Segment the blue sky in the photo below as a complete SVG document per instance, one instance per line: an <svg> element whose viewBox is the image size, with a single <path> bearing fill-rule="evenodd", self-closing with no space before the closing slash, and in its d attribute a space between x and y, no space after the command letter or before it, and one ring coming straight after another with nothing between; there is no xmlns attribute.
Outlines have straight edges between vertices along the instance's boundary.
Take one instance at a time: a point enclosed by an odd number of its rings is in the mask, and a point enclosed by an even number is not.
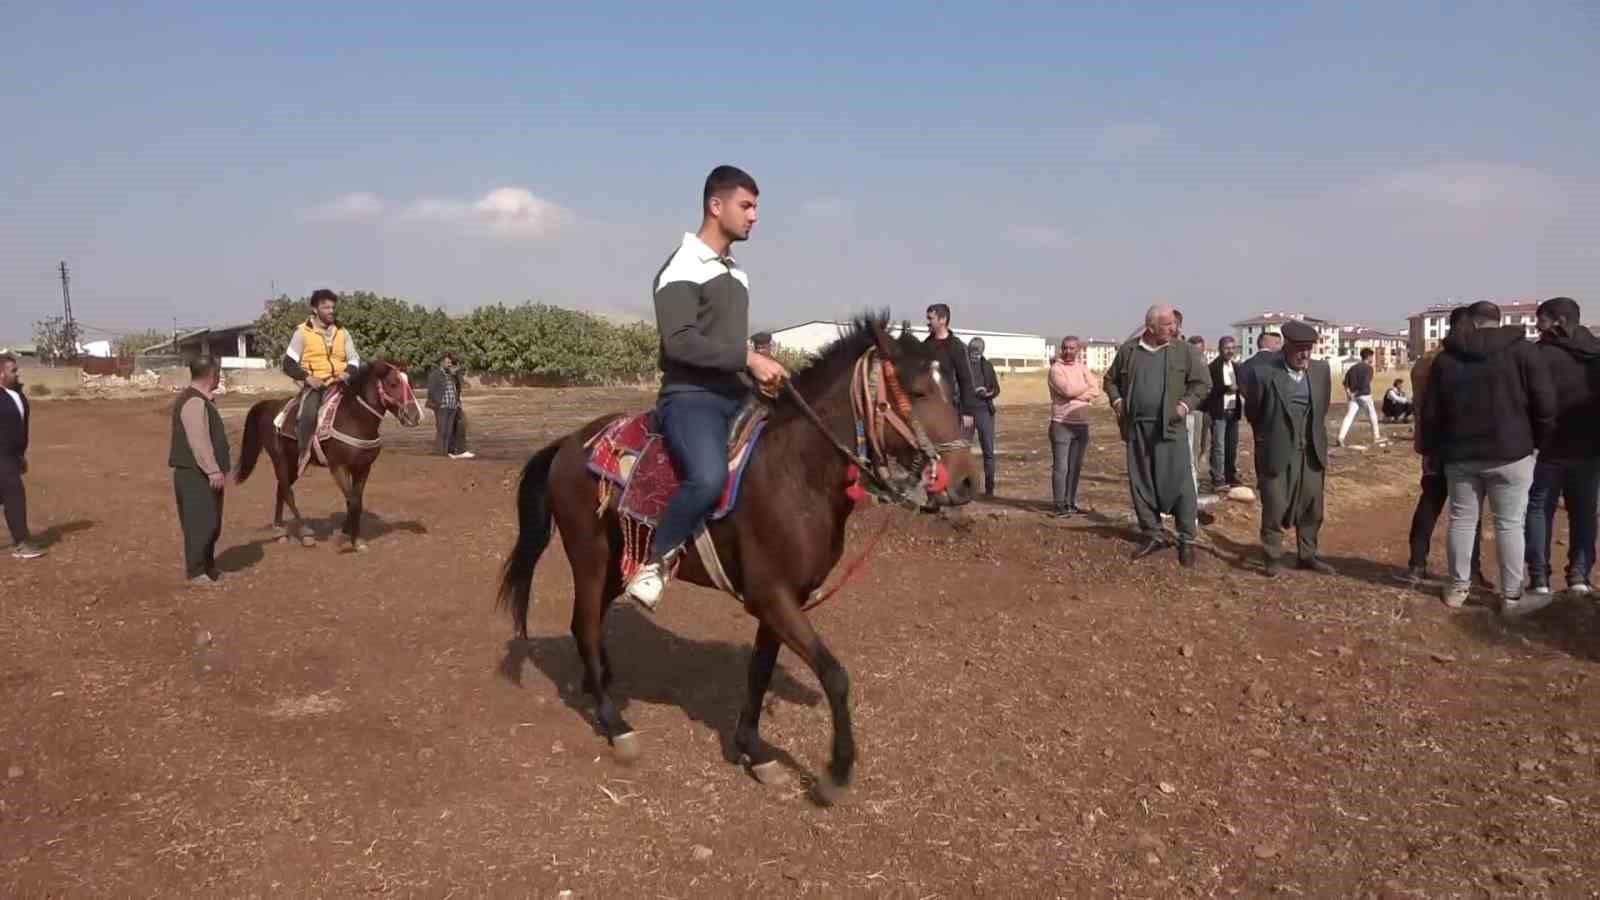
<svg viewBox="0 0 1600 900"><path fill-rule="evenodd" d="M250 319L270 291L365 288L451 309L532 299L597 310L649 314L649 280L683 231L697 224L699 182L712 164L732 161L762 184L762 222L738 253L752 274L752 326L772 326L883 305L912 318L935 300L954 305L959 325L1111 337L1126 333L1155 298L1175 301L1202 334L1259 309L1291 309L1394 328L1407 311L1446 297L1592 297L1600 266L1591 213L1600 203L1600 8L1591 3L1109 4L397 4L28 4L0 0L0 300L9 314L0 337L26 337L32 321L60 309L54 262L68 260L79 319L109 329Z"/></svg>

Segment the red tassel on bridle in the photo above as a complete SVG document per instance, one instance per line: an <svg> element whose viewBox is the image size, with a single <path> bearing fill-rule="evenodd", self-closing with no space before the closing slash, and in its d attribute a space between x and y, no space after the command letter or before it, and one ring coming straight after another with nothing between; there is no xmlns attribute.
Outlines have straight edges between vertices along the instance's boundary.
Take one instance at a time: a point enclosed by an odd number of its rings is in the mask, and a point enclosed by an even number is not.
<svg viewBox="0 0 1600 900"><path fill-rule="evenodd" d="M846 497L853 503L861 503L869 498L869 494L860 481L860 472L857 466L853 464L847 466L846 475L847 482L845 490Z"/></svg>

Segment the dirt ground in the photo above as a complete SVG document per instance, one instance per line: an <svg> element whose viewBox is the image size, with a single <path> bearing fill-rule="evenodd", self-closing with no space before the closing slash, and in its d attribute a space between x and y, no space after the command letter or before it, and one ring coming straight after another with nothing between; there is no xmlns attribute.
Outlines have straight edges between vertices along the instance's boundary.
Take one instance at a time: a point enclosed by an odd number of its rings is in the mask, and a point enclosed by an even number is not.
<svg viewBox="0 0 1600 900"><path fill-rule="evenodd" d="M40 402L28 481L34 524L52 552L37 562L0 561L0 895L289 896L386 892L422 896L1176 896L1594 896L1600 883L1600 624L1590 606L1569 601L1511 628L1480 607L1451 613L1432 595L1398 585L1418 471L1401 427L1392 446L1336 455L1323 546L1339 577L1292 573L1268 583L1254 567L1255 505L1220 503L1197 573L1180 571L1171 552L1132 564L1121 448L1109 420L1097 421L1083 493L1096 516L1062 524L1038 513L1049 492L1044 406L1013 406L1001 411L1001 500L969 507L961 525L877 508L857 515L852 537L907 519L857 581L814 618L851 674L861 760L851 799L832 809L812 804L804 787L826 762L829 715L810 673L782 655L764 736L793 755L791 787L763 787L726 759L754 626L729 597L676 585L655 617L619 608L608 628L627 714L647 743L638 765L620 767L593 731L567 626L570 578L557 546L538 569L533 641L513 649L508 621L493 609L494 580L514 531L512 488L520 462L546 440L608 408L638 408L648 397L627 391L549 390L470 395L476 462L430 457L431 424L409 432L392 423L368 492L370 553L354 555L272 542L270 469L227 494L223 590L185 590L166 454L169 400ZM342 505L326 473L313 471L299 498L326 538ZM225 401L234 447L247 398ZM1441 527L1431 564L1443 568Z"/></svg>

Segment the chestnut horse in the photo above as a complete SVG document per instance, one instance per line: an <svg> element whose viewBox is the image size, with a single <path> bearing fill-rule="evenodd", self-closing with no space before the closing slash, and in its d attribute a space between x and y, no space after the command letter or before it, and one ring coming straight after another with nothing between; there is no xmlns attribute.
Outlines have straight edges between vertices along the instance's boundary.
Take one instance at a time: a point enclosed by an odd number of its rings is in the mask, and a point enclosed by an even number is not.
<svg viewBox="0 0 1600 900"><path fill-rule="evenodd" d="M734 734L735 749L757 779L768 784L785 779L773 751L759 737L760 716L780 647L788 647L810 667L827 696L834 733L828 779L818 779L819 799L829 801L849 784L856 753L848 697L848 674L813 628L804 608L843 554L846 522L855 502L846 494L864 468L875 490L921 506L962 505L972 498L975 469L960 433L958 412L945 398L930 349L906 333L891 339L884 316L862 318L791 381L789 394L777 403L745 472L736 508L708 527L723 569L758 624L748 670L748 695ZM639 740L607 692L614 672L604 644L604 617L625 586L619 561L625 544L614 500L600 509L597 477L587 469L587 442L618 416L609 414L539 450L524 467L518 494L519 534L504 568L499 600L510 611L517 639L526 639L534 567L551 539L551 519L558 526L573 575L575 597L571 625L600 728L620 761L631 762L641 754ZM682 554L675 579L707 587L714 585L692 543ZM879 397L881 403L856 402L862 397Z"/></svg>
<svg viewBox="0 0 1600 900"><path fill-rule="evenodd" d="M343 389L344 395L333 421L334 437L323 440L321 446L333 478L344 496L347 505L342 539L358 552L367 549L360 532L364 488L371 468L381 452L380 424L385 412L392 413L404 426L416 426L422 417L403 367L378 359L362 366ZM303 530L304 524L294 498L293 485L299 476L299 447L297 439L280 434L273 421L288 400L262 400L251 407L246 418L236 482L242 484L253 471L262 448L272 461L277 483L272 527L283 529L283 509L286 504L293 516L293 527L283 530L280 541L297 535L303 546L314 546L314 538Z"/></svg>

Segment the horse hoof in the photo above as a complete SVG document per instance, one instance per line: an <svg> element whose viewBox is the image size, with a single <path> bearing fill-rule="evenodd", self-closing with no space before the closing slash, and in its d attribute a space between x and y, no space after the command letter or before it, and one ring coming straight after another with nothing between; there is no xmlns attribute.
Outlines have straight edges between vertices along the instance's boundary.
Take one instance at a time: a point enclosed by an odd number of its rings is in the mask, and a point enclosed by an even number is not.
<svg viewBox="0 0 1600 900"><path fill-rule="evenodd" d="M749 765L750 774L760 783L769 786L782 786L788 784L790 780L789 774L777 760L770 760L763 763Z"/></svg>
<svg viewBox="0 0 1600 900"><path fill-rule="evenodd" d="M612 737L612 746L614 758L620 763L631 764L641 758L643 751L642 744L635 731Z"/></svg>
<svg viewBox="0 0 1600 900"><path fill-rule="evenodd" d="M830 777L822 777L816 781L813 792L817 802L824 806L832 807L841 804L847 797L849 790L848 784L841 784L836 782Z"/></svg>

